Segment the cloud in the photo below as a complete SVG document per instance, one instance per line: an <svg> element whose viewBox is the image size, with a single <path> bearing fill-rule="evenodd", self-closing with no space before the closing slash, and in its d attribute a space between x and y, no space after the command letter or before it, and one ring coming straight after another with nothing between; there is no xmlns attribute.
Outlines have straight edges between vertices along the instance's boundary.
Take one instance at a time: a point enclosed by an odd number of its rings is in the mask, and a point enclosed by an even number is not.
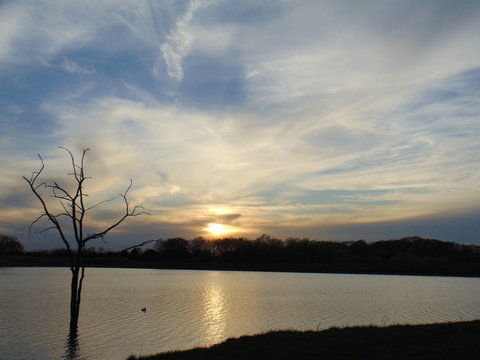
<svg viewBox="0 0 480 360"><path fill-rule="evenodd" d="M89 146L88 170L94 177L89 183L92 196L102 199L117 195L133 177L132 202L146 205L151 214L149 221L189 232L201 231L207 222L241 224L244 230L263 232L276 226L308 227L393 221L412 216L425 216L455 208L466 208L479 201L480 164L478 138L480 46L477 40L479 5L475 2L393 2L367 1L360 6L350 1L294 2L223 1L147 2L124 0L95 3L7 1L0 5L0 72L4 96L0 104L0 161L6 175L0 182L8 190L20 175L38 168L36 152L42 152L52 179L64 175L69 163L55 145L63 145L76 152ZM100 218L107 220L116 210L108 206ZM212 208L225 208L224 218L211 214ZM18 209L30 209L28 203L18 197ZM9 204L15 204L15 197L5 197Z"/></svg>
<svg viewBox="0 0 480 360"><path fill-rule="evenodd" d="M26 17L25 13L22 9L11 6L5 4L1 6L0 19L0 32L3 34L0 38L0 62L6 62L10 60L13 56L12 51L12 44L16 39L20 29L20 24L24 22Z"/></svg>
<svg viewBox="0 0 480 360"><path fill-rule="evenodd" d="M423 5L415 12L404 3L390 3L386 7L374 2L367 3L357 12L348 11L348 3L337 5L331 2L293 4L264 28L246 27L237 33L247 61L245 74L252 104L272 111L274 107L296 111L309 112L314 109L321 114L329 113L333 109L359 104L366 116L368 110L378 112L384 111L399 103L414 89L418 89L432 81L455 74L461 68L467 68L478 63L478 45L469 35L476 20L469 12L474 10L466 4L456 11L460 13L465 22L446 22L444 13L453 10L442 6ZM442 16L432 17L431 12L440 12Z"/></svg>
<svg viewBox="0 0 480 360"><path fill-rule="evenodd" d="M12 67L23 66L34 63L39 57L49 62L59 56L65 59L65 53L83 51L101 52L105 55L109 53L118 54L132 49L136 51L143 50L145 46L150 47L158 46L158 38L163 35L158 33L152 21L152 9L147 2L130 0L107 1L97 3L68 1L59 2L55 1L48 1L41 3L27 1L23 2L7 1L0 4L0 22L2 29L2 38L0 42L0 65ZM163 4L162 8L168 11L169 4ZM71 68L67 62L64 67ZM75 61L69 56L68 61ZM89 56L93 59L94 55Z"/></svg>
<svg viewBox="0 0 480 360"><path fill-rule="evenodd" d="M180 81L183 79L184 75L182 64L183 59L188 55L193 45L195 37L189 27L196 11L212 2L211 0L207 2L199 0L192 0L189 3L186 11L176 23L175 28L171 30L169 35L166 36L167 42L163 43L160 48L167 66L168 75L176 81Z"/></svg>
<svg viewBox="0 0 480 360"><path fill-rule="evenodd" d="M71 73L74 73L86 75L91 75L96 73L95 69L86 68L81 66L75 62L71 60L66 57L65 56L62 62L61 62L59 66L64 70Z"/></svg>
<svg viewBox="0 0 480 360"><path fill-rule="evenodd" d="M0 7L2 8L0 21L6 29L2 37L2 44L0 54L0 62L8 64L27 64L33 60L35 55L48 56L57 52L64 47L87 42L90 40L91 30L87 27L82 26L82 18L76 18L74 22L72 16L75 12L73 7L67 5L47 9L46 3L41 7L37 7L33 4L26 2L20 3L6 2ZM67 10L72 10L72 15L68 15Z"/></svg>
<svg viewBox="0 0 480 360"><path fill-rule="evenodd" d="M300 226L276 224L270 227L265 225L266 230L269 234L282 238L291 237L309 237L316 240L340 240L347 241L364 239L370 241L397 239L402 237L415 235L427 238L433 238L445 241L449 241L479 245L478 235L480 231L478 208L470 208L451 212L405 218L393 221L346 223L311 226Z"/></svg>
<svg viewBox="0 0 480 360"><path fill-rule="evenodd" d="M313 222L334 222L390 220L413 214L423 215L431 212L432 205L439 208L467 206L472 200L472 193L459 187L458 176L463 177L463 187L472 189L477 178L468 158L450 165L451 172L443 171L441 180L442 163L431 163L432 144L402 137L387 146L392 137L375 136L377 144L368 137L336 127L326 127L326 139L312 145L303 140L304 131L284 131L284 125L247 129L239 118L218 118L207 114L182 110L157 103L147 106L143 103L123 99L105 98L96 100L80 109L59 99L57 105L51 104L48 109L61 125L59 129L67 145L80 143L93 149L94 162L91 166L96 178L103 179L97 191L123 187L126 178L135 178L134 201L145 205L153 215L165 220L182 219L189 221L208 209L209 204L222 203L247 214L246 218L260 218L264 221L299 223L298 216L307 216L303 222L307 225ZM354 196L346 197L315 198L314 192L328 190L349 191ZM275 187L279 184L288 184L287 191ZM248 199L255 205L249 209L244 204ZM328 144L329 138L336 138L337 142ZM215 218L217 222L229 220ZM367 191L371 196L365 197Z"/></svg>
<svg viewBox="0 0 480 360"><path fill-rule="evenodd" d="M227 214L219 215L218 218L222 222L226 223L230 223L240 218L241 216L241 214L237 214L239 213L235 214Z"/></svg>

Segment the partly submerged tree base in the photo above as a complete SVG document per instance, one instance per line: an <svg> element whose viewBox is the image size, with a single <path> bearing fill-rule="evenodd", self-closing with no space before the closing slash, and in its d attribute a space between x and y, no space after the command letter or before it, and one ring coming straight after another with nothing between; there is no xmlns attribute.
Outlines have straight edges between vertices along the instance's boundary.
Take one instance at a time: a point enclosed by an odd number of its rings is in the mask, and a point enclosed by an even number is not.
<svg viewBox="0 0 480 360"><path fill-rule="evenodd" d="M322 331L278 331L262 334L231 339L209 348L198 348L190 350L165 353L150 356L140 357L131 356L128 360L186 360L241 359L256 360L273 359L277 360L288 359L320 359L337 360L341 359L396 360L413 359L417 360L436 359L480 359L480 348L477 343L480 338L480 321L419 325L398 325L386 327L369 326L365 327L333 328Z"/></svg>

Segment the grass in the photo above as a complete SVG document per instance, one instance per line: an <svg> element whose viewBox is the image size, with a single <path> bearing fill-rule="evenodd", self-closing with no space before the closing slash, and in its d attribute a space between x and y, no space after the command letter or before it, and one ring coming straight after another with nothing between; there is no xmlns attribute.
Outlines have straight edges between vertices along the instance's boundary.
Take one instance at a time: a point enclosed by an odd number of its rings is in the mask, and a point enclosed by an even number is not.
<svg viewBox="0 0 480 360"><path fill-rule="evenodd" d="M384 327L371 326L361 327L333 328L322 331L277 331L231 339L208 348L199 348L183 351L177 351L142 357L131 356L128 360L214 360L226 359L237 360L241 359L250 360L319 359L335 360L346 359L366 359L370 360L383 359L393 360L406 359L425 360L458 359L480 359L480 321L471 321L439 324L417 325L399 325Z"/></svg>

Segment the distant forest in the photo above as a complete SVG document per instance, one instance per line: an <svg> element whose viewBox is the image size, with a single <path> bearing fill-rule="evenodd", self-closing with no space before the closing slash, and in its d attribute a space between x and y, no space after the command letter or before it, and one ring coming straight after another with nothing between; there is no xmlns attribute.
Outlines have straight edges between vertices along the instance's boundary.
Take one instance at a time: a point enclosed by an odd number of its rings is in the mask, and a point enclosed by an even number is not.
<svg viewBox="0 0 480 360"><path fill-rule="evenodd" d="M154 242L152 247L145 249L138 247L117 252L106 251L102 248L87 248L86 253L86 262L92 266L167 268L283 271L329 272L374 273L449 275L480 276L480 246L461 244L417 237L407 237L397 240L389 240L369 242L363 240L353 241L320 241L307 239L291 238L280 240L267 235L263 235L255 239L226 237L221 239L210 240L200 237L189 240L181 238L160 239ZM67 254L65 249L25 252L17 247L16 251L18 264L12 264L13 259L7 261L5 256L0 257L0 265L60 265Z"/></svg>

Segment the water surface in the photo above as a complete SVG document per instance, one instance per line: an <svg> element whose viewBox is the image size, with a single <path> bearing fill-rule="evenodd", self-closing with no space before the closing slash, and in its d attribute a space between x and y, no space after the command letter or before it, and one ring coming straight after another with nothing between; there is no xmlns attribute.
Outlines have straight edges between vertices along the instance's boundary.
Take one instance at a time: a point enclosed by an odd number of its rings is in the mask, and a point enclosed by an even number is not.
<svg viewBox="0 0 480 360"><path fill-rule="evenodd" d="M124 359L131 354L148 354L164 351L210 345L231 337L277 329L294 329L309 330L334 326L407 323L412 324L476 319L480 317L480 279L476 278L286 273L126 269L87 269L79 325L78 352L69 356L87 360ZM69 313L69 270L62 268L0 268L0 359L60 359L66 357ZM144 314L141 310L142 306L148 308Z"/></svg>

